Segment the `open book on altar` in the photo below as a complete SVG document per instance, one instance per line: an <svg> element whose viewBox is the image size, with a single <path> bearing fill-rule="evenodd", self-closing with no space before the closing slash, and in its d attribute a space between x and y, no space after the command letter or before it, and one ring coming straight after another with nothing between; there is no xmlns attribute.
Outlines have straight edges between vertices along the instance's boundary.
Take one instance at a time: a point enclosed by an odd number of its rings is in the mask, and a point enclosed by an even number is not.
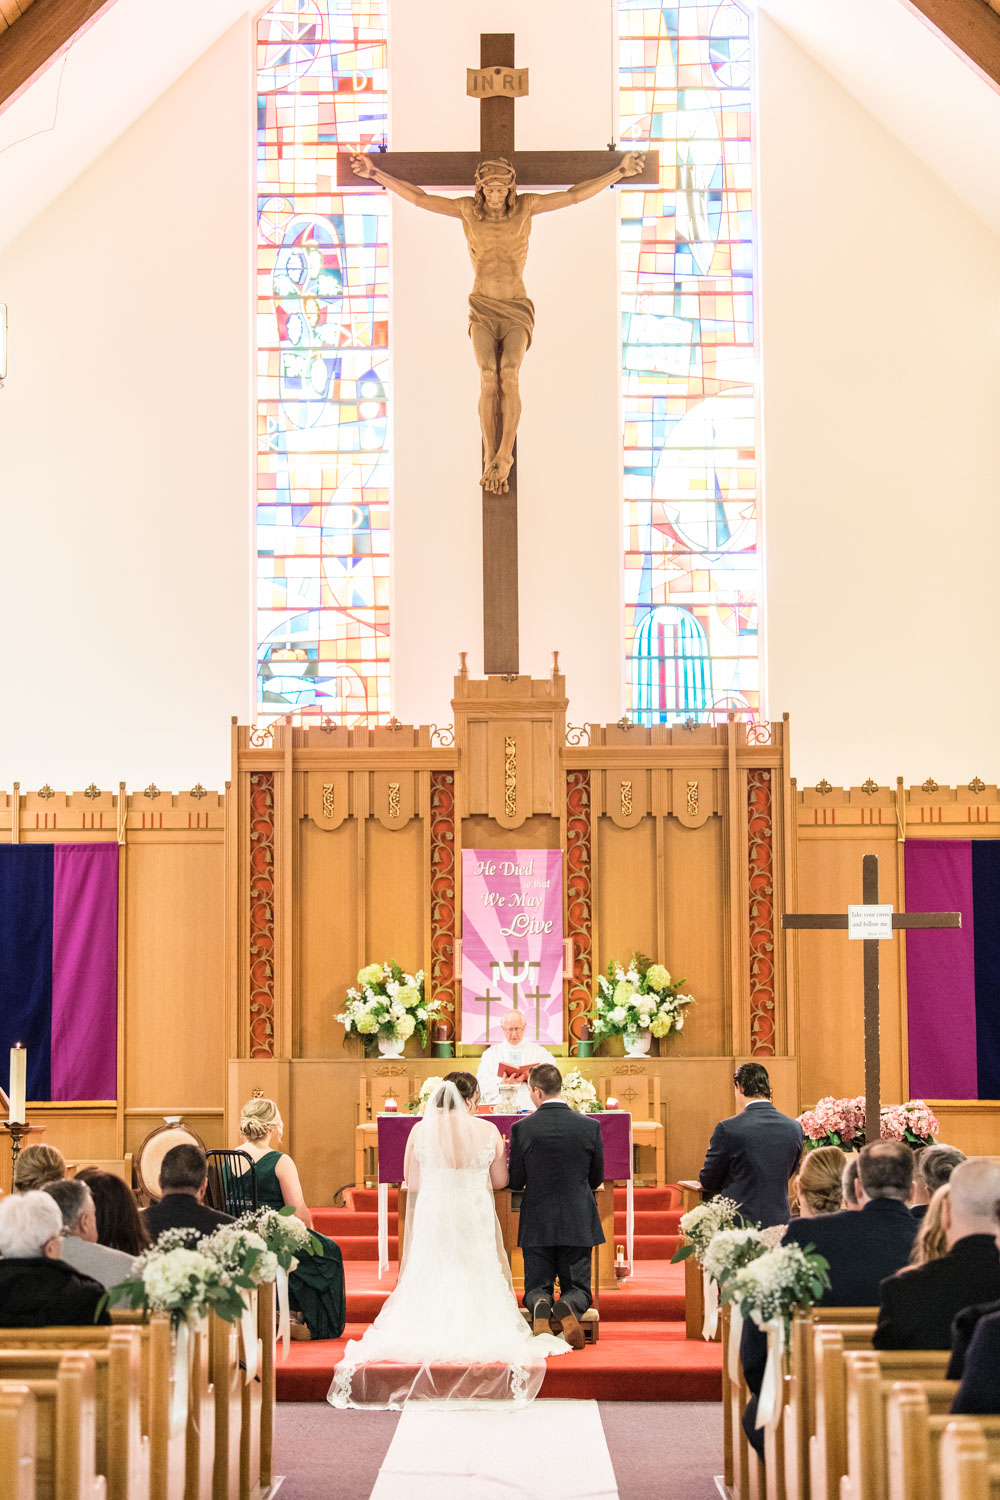
<svg viewBox="0 0 1000 1500"><path fill-rule="evenodd" d="M510 1083L526 1083L532 1065L515 1066L500 1062L498 1066L498 1081Z"/></svg>

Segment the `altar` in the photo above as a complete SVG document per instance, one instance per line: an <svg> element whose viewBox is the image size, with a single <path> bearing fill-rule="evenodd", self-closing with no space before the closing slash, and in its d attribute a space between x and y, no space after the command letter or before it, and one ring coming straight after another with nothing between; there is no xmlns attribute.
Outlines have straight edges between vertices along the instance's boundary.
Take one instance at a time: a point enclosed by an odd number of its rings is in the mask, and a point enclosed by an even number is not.
<svg viewBox="0 0 1000 1500"><path fill-rule="evenodd" d="M601 1128L604 1151L605 1180L595 1194L605 1241L598 1249L595 1293L617 1286L615 1271L614 1188L619 1182L627 1187L625 1253L628 1264L632 1263L634 1228L631 1116L625 1111L608 1111L593 1115ZM398 1242L401 1257L405 1229L406 1191L402 1184L406 1142L420 1115L378 1114L378 1227L380 1276L388 1267L388 1210L390 1186L398 1187ZM517 1243L522 1191L504 1187L495 1193L496 1209L516 1291L523 1291L523 1259ZM510 1130L522 1116L496 1114L489 1116L504 1138L509 1153Z"/></svg>

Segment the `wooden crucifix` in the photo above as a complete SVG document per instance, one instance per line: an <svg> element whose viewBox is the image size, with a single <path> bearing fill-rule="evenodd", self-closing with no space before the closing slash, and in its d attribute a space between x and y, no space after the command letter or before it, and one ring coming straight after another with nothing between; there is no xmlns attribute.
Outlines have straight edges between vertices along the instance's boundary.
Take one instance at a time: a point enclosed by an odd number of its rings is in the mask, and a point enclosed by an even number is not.
<svg viewBox="0 0 1000 1500"><path fill-rule="evenodd" d="M372 179L415 206L462 220L475 271L469 329L482 383L479 407L482 432L484 668L487 675L519 673L516 426L521 411L517 372L530 341L535 312L521 281L533 215L577 203L626 178L635 184L657 184L658 166L656 154L614 151L518 152L515 148L515 99L527 93L527 71L514 66L514 34L481 34L481 69L468 71L467 93L480 101L480 152L385 152L338 156L337 186L354 186ZM428 195L424 187L455 188L475 183L475 196L457 199ZM518 193L520 187L560 187L577 184L565 191L546 194Z"/></svg>
<svg viewBox="0 0 1000 1500"><path fill-rule="evenodd" d="M867 1139L873 1139L872 1121L877 1121L876 1132L881 1135L879 979L879 940L891 937L893 930L936 929L961 928L961 914L953 912L899 914L878 903L878 856L864 855L862 903L849 908L848 912L825 914L783 914L782 927L786 930L848 930L850 936L863 942L866 1131Z"/></svg>

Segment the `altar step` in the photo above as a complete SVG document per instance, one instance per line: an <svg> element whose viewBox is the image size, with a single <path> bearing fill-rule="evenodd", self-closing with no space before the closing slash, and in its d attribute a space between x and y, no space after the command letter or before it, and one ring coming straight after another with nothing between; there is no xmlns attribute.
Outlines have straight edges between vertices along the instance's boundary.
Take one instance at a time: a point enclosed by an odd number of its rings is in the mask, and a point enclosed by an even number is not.
<svg viewBox="0 0 1000 1500"><path fill-rule="evenodd" d="M321 1208L312 1210L314 1226L318 1231L338 1241L341 1235L356 1237L377 1235L378 1220L377 1213L353 1212L346 1208ZM634 1216L634 1231L636 1235L678 1235L680 1211L650 1212L637 1207ZM626 1212L624 1208L615 1212L615 1234L618 1239L624 1238L626 1231ZM388 1228L391 1236L396 1236L398 1225L398 1214L393 1211L388 1214Z"/></svg>
<svg viewBox="0 0 1000 1500"><path fill-rule="evenodd" d="M681 1191L678 1185L671 1184L662 1188L648 1187L634 1187L635 1208L651 1212L681 1211ZM378 1200L377 1188L348 1187L343 1191L347 1208L353 1211L377 1214ZM623 1187L615 1187L615 1211L625 1213L627 1201L627 1190ZM396 1187L390 1187L388 1196L390 1212L396 1212L398 1194Z"/></svg>

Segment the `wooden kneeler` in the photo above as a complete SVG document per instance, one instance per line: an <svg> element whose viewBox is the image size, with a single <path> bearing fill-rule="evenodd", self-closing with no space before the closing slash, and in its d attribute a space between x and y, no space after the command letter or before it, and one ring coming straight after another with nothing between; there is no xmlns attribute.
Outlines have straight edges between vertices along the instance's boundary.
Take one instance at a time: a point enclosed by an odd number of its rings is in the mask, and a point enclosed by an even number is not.
<svg viewBox="0 0 1000 1500"><path fill-rule="evenodd" d="M35 1460L36 1446L36 1404L34 1395L26 1385L12 1382L0 1382L0 1494L7 1500L36 1500Z"/></svg>
<svg viewBox="0 0 1000 1500"><path fill-rule="evenodd" d="M583 1332L585 1344L596 1344L599 1340L600 1318L598 1310L592 1306L578 1319ZM531 1325L532 1321L530 1310L522 1307L521 1314L527 1324Z"/></svg>

